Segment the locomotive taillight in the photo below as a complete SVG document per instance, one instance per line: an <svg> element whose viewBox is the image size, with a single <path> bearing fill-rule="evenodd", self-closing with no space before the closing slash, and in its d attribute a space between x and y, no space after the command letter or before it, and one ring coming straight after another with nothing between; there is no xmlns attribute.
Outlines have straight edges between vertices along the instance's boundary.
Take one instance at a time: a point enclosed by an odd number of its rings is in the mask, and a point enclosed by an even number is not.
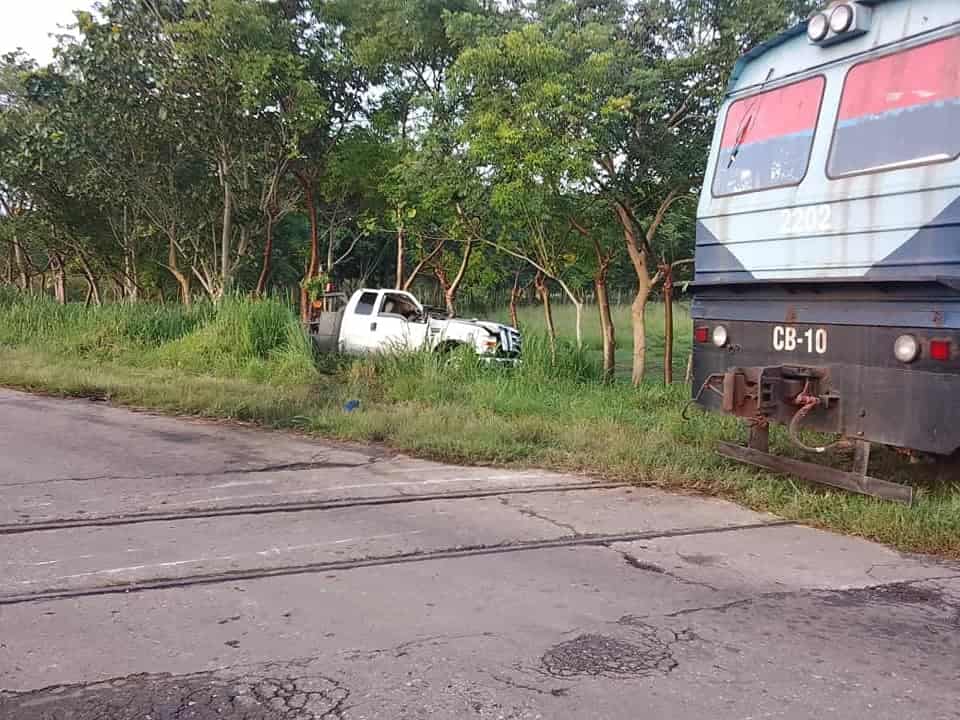
<svg viewBox="0 0 960 720"><path fill-rule="evenodd" d="M931 340L929 344L930 357L934 360L943 362L951 360L951 350L952 348L950 340Z"/></svg>
<svg viewBox="0 0 960 720"><path fill-rule="evenodd" d="M714 329L712 335L712 342L717 347L725 347L728 341L728 332L724 325L717 325Z"/></svg>
<svg viewBox="0 0 960 720"><path fill-rule="evenodd" d="M710 329L705 326L697 326L694 331L694 338L697 343L705 343L709 342L710 338Z"/></svg>
<svg viewBox="0 0 960 720"><path fill-rule="evenodd" d="M894 352L896 359L903 363L911 363L919 356L919 344L916 338L912 335L902 335L897 338L894 345Z"/></svg>

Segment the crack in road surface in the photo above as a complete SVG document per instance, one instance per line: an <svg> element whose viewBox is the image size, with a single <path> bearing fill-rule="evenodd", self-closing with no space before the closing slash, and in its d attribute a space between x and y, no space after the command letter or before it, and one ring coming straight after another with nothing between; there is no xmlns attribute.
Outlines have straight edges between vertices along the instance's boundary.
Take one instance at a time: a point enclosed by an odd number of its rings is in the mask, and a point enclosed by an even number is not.
<svg viewBox="0 0 960 720"><path fill-rule="evenodd" d="M501 504L518 512L523 516L539 520L550 524L575 536L582 534L571 524L555 520L544 514L538 512L528 507L519 507L512 504L509 498L505 497L500 499Z"/></svg>
<svg viewBox="0 0 960 720"><path fill-rule="evenodd" d="M651 562L642 561L629 552L618 550L611 546L607 546L612 550L619 553L626 563L632 568L643 571L666 576L682 584L700 587L716 592L720 592L719 588L706 582L689 579Z"/></svg>
<svg viewBox="0 0 960 720"><path fill-rule="evenodd" d="M166 675L137 675L89 685L59 686L26 693L0 693L0 717L21 720L143 720L148 717L157 720L212 720L222 718L236 720L335 720L343 717L350 691L338 681L312 671L302 663L274 663L248 668L243 672L227 670L178 676Z"/></svg>

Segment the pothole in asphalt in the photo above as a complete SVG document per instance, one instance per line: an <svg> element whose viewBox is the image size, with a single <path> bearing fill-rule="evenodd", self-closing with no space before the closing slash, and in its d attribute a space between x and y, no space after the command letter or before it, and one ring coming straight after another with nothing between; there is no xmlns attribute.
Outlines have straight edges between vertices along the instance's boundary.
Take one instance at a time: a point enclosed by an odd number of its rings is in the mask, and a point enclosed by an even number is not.
<svg viewBox="0 0 960 720"><path fill-rule="evenodd" d="M630 639L600 634L584 634L550 648L541 658L542 669L549 675L558 678L570 678L582 676L626 678L666 675L673 671L678 665L672 651L672 645L678 641L690 639L686 635L660 629L632 619L630 623L620 623L631 627Z"/></svg>
<svg viewBox="0 0 960 720"><path fill-rule="evenodd" d="M50 688L32 693L0 695L0 717L21 720L236 720L316 720L339 717L349 692L333 679L300 671L297 667L271 665L240 677L229 678L223 673L204 673L185 676L158 676L140 675L93 685Z"/></svg>
<svg viewBox="0 0 960 720"><path fill-rule="evenodd" d="M934 588L925 587L909 583L901 583L882 586L833 591L829 591L824 594L824 602L829 605L843 607L869 603L903 605L928 605L936 607L947 604L942 592Z"/></svg>

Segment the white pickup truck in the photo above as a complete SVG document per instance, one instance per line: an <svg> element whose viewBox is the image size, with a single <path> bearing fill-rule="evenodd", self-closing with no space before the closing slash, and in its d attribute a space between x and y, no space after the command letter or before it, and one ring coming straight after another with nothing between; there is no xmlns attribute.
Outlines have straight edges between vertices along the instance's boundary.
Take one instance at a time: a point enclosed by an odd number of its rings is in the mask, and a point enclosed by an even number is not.
<svg viewBox="0 0 960 720"><path fill-rule="evenodd" d="M360 289L348 299L341 293L327 293L312 304L307 328L319 351L352 354L402 352L426 349L442 352L468 346L485 362L516 363L520 357L522 341L520 332L515 328L495 322L451 317L443 310L425 307L411 293L385 289Z"/></svg>

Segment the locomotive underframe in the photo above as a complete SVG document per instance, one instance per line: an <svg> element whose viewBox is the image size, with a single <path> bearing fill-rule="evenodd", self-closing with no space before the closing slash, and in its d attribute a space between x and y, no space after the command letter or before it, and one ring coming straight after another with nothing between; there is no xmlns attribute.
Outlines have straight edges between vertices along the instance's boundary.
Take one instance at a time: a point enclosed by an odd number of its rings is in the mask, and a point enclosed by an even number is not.
<svg viewBox="0 0 960 720"><path fill-rule="evenodd" d="M822 290L816 301L787 302L771 296L759 304L752 296L700 298L694 304L694 326L711 329L723 324L729 340L720 348L710 342L694 344L694 387L697 403L706 409L743 418L751 427L748 447L721 444L720 453L737 460L857 492L908 502L913 498L910 488L873 478L867 474L871 442L945 457L960 449L960 412L955 403L960 394L960 330L944 327L958 298L953 292L940 299L907 297L899 309L921 307L927 315L907 314L912 319L923 318L919 326L840 324ZM848 471L769 454L766 433L770 424L784 424L799 445L801 429L839 436L842 444L855 447L854 467ZM783 328L793 328L794 336L824 332L827 347L799 346L791 351L775 350L777 335L782 338ZM898 335L913 334L921 344L920 356L910 364L895 359L892 348ZM858 304L846 305L841 295L836 304L877 313L888 321L897 317L889 297L881 305L859 297ZM946 360L930 357L929 348L931 340L947 341L953 354ZM780 317L780 322L736 319L736 315L759 318ZM832 319L833 323L814 322L817 317Z"/></svg>

